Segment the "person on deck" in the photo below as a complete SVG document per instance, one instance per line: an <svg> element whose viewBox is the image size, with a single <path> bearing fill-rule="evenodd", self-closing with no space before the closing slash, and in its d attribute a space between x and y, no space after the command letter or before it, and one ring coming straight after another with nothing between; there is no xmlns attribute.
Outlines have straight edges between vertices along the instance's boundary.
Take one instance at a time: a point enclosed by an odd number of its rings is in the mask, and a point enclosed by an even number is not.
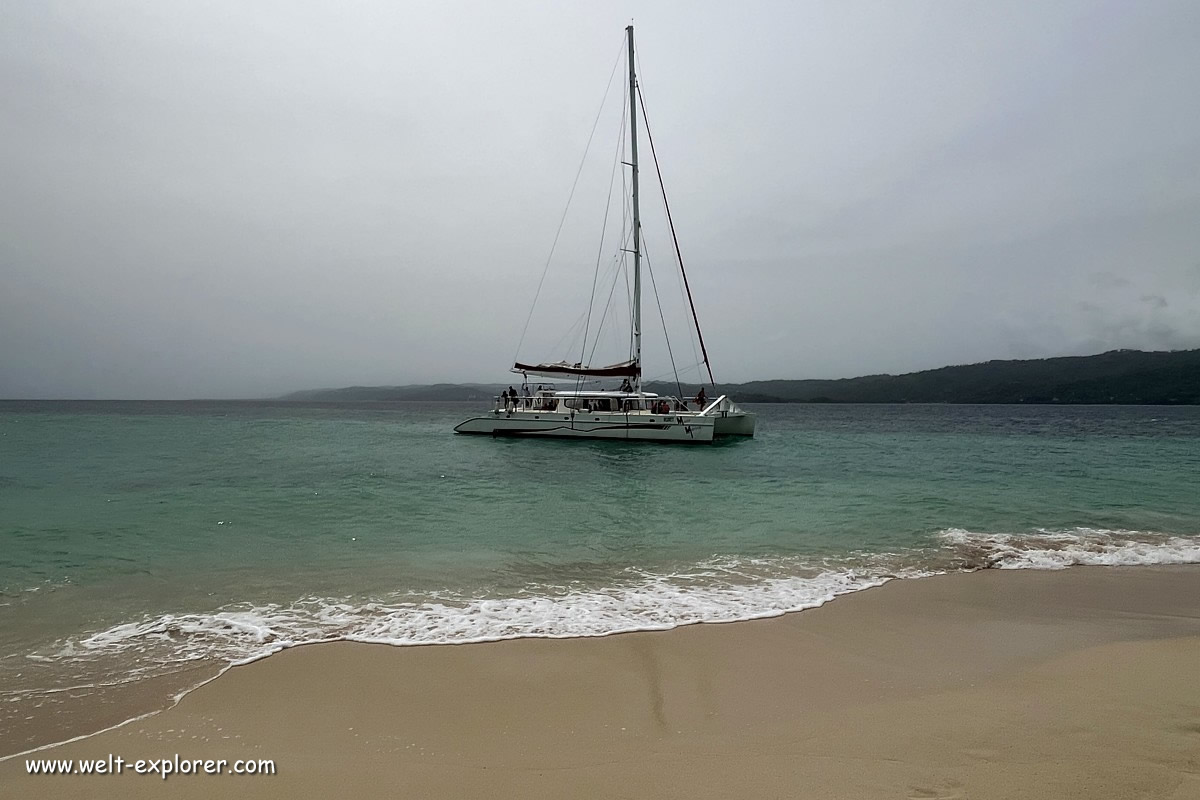
<svg viewBox="0 0 1200 800"><path fill-rule="evenodd" d="M707 400L704 388L702 386L695 398L695 401L700 408L700 410L703 410L707 403Z"/></svg>
<svg viewBox="0 0 1200 800"><path fill-rule="evenodd" d="M620 389L621 392L632 393L633 389L631 384L628 378L625 378L622 383Z"/></svg>

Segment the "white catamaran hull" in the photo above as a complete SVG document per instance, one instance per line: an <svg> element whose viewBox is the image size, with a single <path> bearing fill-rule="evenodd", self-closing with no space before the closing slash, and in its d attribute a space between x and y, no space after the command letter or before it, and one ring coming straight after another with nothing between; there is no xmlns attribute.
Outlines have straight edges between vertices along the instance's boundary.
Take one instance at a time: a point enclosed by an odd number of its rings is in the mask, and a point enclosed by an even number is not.
<svg viewBox="0 0 1200 800"><path fill-rule="evenodd" d="M466 420L454 428L456 433L519 437L628 440L689 443L712 443L715 433L717 418L692 415L609 414L598 417L593 416L535 413L523 411L494 413Z"/></svg>
<svg viewBox="0 0 1200 800"><path fill-rule="evenodd" d="M756 414L740 412L714 417L715 426L714 435L718 437L723 436L754 436Z"/></svg>

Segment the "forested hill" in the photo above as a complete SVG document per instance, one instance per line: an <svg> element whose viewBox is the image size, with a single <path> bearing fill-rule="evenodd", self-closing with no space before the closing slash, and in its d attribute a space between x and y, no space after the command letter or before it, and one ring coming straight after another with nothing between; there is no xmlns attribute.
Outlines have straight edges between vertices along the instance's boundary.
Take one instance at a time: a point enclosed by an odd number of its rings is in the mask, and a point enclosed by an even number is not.
<svg viewBox="0 0 1200 800"><path fill-rule="evenodd" d="M836 380L789 380L755 381L736 387L738 398L753 396L787 402L929 403L1194 404L1200 404L1200 351L1150 352L1119 350L1092 356L1002 361L948 367L895 376L878 375Z"/></svg>
<svg viewBox="0 0 1200 800"><path fill-rule="evenodd" d="M722 385L706 389L710 398L725 392L744 402L924 403L1186 404L1200 404L1200 350L1157 352L1118 350L1092 356L1002 361L948 367L901 375L877 375L835 380L774 380ZM298 392L283 399L308 401L487 400L505 388L499 384L441 384L432 386L366 387ZM674 384L649 384L646 389L670 395L679 392ZM684 395L694 395L699 386L684 384Z"/></svg>

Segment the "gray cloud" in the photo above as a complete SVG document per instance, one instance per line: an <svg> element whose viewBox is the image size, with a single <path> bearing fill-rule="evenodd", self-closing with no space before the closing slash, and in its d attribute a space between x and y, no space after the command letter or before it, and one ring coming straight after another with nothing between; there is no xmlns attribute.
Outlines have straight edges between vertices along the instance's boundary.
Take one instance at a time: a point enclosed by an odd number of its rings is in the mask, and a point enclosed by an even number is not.
<svg viewBox="0 0 1200 800"><path fill-rule="evenodd" d="M751 4L735 15L718 3L574 4L72 3L24 1L6 4L0 41L0 396L261 396L311 386L504 379L627 20L637 18L643 84L677 226L718 379L840 376L1124 347L1200 347L1200 121L1194 113L1194 76L1200 73L1200 6L1193 3ZM590 292L619 112L609 105L521 353L528 358L563 357ZM646 168L647 241L677 359L696 374L685 309ZM647 305L648 373L670 372L652 299ZM621 357L620 321L608 322L596 358ZM615 309L624 309L622 275L614 285Z"/></svg>

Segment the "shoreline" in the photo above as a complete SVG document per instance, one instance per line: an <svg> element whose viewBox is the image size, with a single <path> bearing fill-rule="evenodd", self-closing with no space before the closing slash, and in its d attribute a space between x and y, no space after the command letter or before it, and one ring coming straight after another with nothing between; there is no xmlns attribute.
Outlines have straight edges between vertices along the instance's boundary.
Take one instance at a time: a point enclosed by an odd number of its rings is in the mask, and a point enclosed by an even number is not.
<svg viewBox="0 0 1200 800"><path fill-rule="evenodd" d="M750 794L797 793L788 778L821 775L826 790L812 796L893 796L901 774L946 770L974 796L986 796L992 784L973 782L1001 757L971 757L947 767L929 738L935 730L995 728L978 750L1003 753L1059 731L1042 749L1072 742L1101 760L1121 759L1131 740L1157 754L1128 768L1129 781L1085 759L1064 767L1078 786L1094 785L1095 775L1134 786L1184 784L1200 765L1179 754L1200 749L1200 694L1186 679L1200 658L1200 566L1076 567L1065 571L991 570L894 581L842 596L817 608L757 620L573 639L516 639L478 644L395 646L341 642L296 646L246 665L227 668L164 711L37 751L40 757L81 758L109 752L150 757L270 757L279 763L279 775L238 783L237 790L269 798L304 792L308 779L353 784L368 796L379 775L420 785L420 794L450 796L481 793L498 780L513 793L610 796L619 786L639 786L636 796L718 796L751 785ZM136 777L28 776L19 753L0 760L0 782L27 797L71 787L86 795L212 794L229 777L177 776L163 786ZM1181 718L1149 743L1101 702L1061 703L1084 685L1124 707L1124 717L1159 719L1170 708ZM905 743L920 756L876 763L856 778L853 753ZM1005 725L1013 710L1041 703L1040 726Z"/></svg>
<svg viewBox="0 0 1200 800"><path fill-rule="evenodd" d="M488 643L524 639L566 640L679 629L693 624L755 621L817 608L837 599L897 580L908 581L988 569L1054 570L1071 565L1111 566L1200 564L1200 543L1193 537L1119 530L1082 528L1025 535L975 533L950 527L935 534L942 550L922 563L903 554L883 554L891 563L877 561L859 568L850 565L794 573L789 563L779 576L751 560L746 584L673 582L669 576L646 574L640 582L569 594L541 593L505 598L467 598L463 604L434 602L432 606L404 599L395 605L367 603L347 606L340 600L313 598L304 601L201 612L165 612L65 641L64 652L78 646L89 652L93 638L105 644L93 652L92 675L77 673L53 688L37 689L37 675L30 666L23 686L10 686L6 703L0 704L0 758L71 740L174 705L180 697L228 670L309 643L358 642L397 646ZM697 564L703 573L724 571L730 565L717 558ZM71 666L69 659L57 668L59 679ZM141 677L130 681L133 668Z"/></svg>

